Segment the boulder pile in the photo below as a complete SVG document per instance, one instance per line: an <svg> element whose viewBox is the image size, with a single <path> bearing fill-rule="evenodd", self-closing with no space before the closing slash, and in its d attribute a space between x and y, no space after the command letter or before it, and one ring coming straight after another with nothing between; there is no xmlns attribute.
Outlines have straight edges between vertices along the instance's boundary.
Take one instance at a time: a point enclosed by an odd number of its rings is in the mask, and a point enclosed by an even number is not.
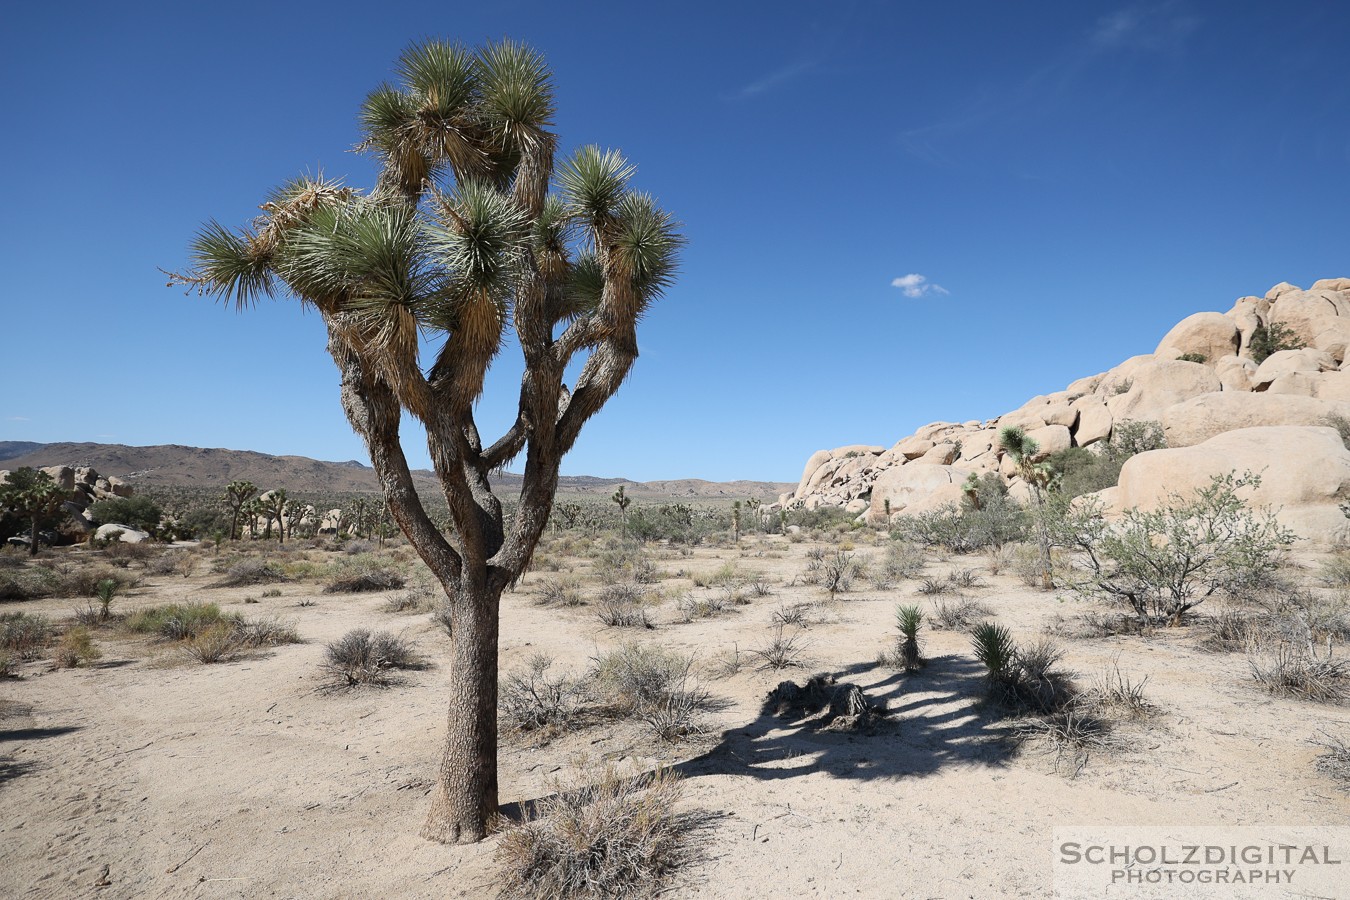
<svg viewBox="0 0 1350 900"><path fill-rule="evenodd" d="M1039 444L1041 457L1068 447L1086 447L1108 439L1119 422L1153 420L1162 424L1169 449L1143 453L1126 463L1119 487L1102 493L1110 511L1149 505L1172 493L1186 493L1209 482L1210 475L1248 469L1264 477L1256 501L1276 508L1282 521L1305 538L1325 540L1345 533L1348 523L1338 504L1350 498L1350 453L1331 424L1350 415L1350 278L1318 280L1307 290L1282 282L1262 296L1240 297L1227 313L1202 312L1186 317L1165 334L1153 352L1133 357L1105 372L1074 381L1063 390L1031 398L1019 408L987 421L934 422L888 447L853 445L815 452L807 462L797 488L763 510L838 506L873 524L958 502L968 474L998 473L1014 494L1027 494L1012 460L998 447L998 432L1009 426L1021 427ZM1282 330L1298 348L1278 350L1259 361L1253 358L1253 339Z"/></svg>

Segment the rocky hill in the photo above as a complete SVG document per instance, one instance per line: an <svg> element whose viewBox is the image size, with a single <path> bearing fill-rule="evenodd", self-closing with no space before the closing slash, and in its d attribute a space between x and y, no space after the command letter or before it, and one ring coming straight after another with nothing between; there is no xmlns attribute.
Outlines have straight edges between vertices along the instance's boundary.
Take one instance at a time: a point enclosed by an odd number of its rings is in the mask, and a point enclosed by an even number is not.
<svg viewBox="0 0 1350 900"><path fill-rule="evenodd" d="M1348 524L1338 505L1350 497L1350 455L1335 424L1350 425L1350 278L1318 280L1307 290L1282 282L1262 296L1240 297L1227 312L1201 312L1187 317L1167 332L1152 352L1136 356L1105 372L1078 379L1064 389L1032 398L1015 410L986 421L934 422L888 447L851 445L812 454L795 489L780 496L778 503L789 508L827 505L846 508L868 521L924 512L961 500L963 483L970 474L998 473L1014 492L1029 492L997 440L1001 428L1021 426L1040 446L1039 459L1070 446L1087 447L1110 438L1115 426L1128 420L1161 422L1169 448L1141 454L1126 462L1118 487L1101 492L1109 513L1132 507L1151 508L1172 492L1185 493L1205 484L1213 473L1252 470L1264 480L1251 499L1277 509L1282 520L1305 538L1323 540L1344 536ZM1272 335L1282 334L1292 348L1265 354Z"/></svg>
<svg viewBox="0 0 1350 900"><path fill-rule="evenodd" d="M1 458L4 468L61 466L84 467L139 485L218 488L233 480L248 480L261 487L284 487L293 493L370 492L379 490L373 470L358 461L326 462L299 456L277 456L249 451L169 445L137 447L116 444L0 442L0 454L11 449L21 451ZM558 495L609 497L621 483L629 495L639 499L665 500L771 498L792 487L786 483L750 481L712 482L696 479L638 482L625 479L587 476L561 476ZM413 472L418 490L433 494L439 490L433 474L426 469ZM493 478L495 486L508 494L519 487L520 476L507 473Z"/></svg>

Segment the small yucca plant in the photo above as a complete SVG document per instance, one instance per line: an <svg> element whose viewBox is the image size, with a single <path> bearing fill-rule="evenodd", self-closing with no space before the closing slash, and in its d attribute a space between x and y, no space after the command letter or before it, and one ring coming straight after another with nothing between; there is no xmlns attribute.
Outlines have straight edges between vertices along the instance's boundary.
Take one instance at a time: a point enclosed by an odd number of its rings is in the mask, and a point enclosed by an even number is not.
<svg viewBox="0 0 1350 900"><path fill-rule="evenodd" d="M977 658L985 667L991 691L1004 691L1013 687L1017 677L1017 648L1007 628L992 622L983 622L972 631L974 650Z"/></svg>
<svg viewBox="0 0 1350 900"><path fill-rule="evenodd" d="M897 627L901 635L897 650L900 666L909 672L916 671L926 665L927 660L922 656L918 633L924 618L919 606L898 606L896 611Z"/></svg>
<svg viewBox="0 0 1350 900"><path fill-rule="evenodd" d="M100 603L100 607L98 619L101 622L107 622L111 617L110 607L121 585L115 579L105 578L96 583L95 590L96 596Z"/></svg>

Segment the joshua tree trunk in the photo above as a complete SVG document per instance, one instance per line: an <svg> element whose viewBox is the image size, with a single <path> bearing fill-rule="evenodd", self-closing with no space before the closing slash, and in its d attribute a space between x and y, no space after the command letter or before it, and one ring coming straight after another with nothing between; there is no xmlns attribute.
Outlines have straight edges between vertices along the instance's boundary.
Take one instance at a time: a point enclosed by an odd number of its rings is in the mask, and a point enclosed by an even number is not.
<svg viewBox="0 0 1350 900"><path fill-rule="evenodd" d="M38 554L39 531L39 517L35 515L31 519L29 555L34 556Z"/></svg>
<svg viewBox="0 0 1350 900"><path fill-rule="evenodd" d="M452 602L452 627L454 636L447 732L439 773L430 808L421 833L426 838L445 843L468 843L483 839L498 805L497 760L497 710L499 598L485 585L477 590L465 587Z"/></svg>
<svg viewBox="0 0 1350 900"><path fill-rule="evenodd" d="M1033 484L1031 487L1036 504L1035 519L1041 570L1041 586L1043 590L1052 590L1054 586L1053 579L1049 535L1045 519L1046 513L1044 498L1040 487Z"/></svg>

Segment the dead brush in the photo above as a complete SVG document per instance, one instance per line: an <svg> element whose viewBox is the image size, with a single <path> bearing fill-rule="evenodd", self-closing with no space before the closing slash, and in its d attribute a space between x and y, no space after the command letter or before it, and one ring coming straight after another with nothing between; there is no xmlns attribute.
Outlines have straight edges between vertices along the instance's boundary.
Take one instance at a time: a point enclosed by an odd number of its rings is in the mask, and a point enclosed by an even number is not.
<svg viewBox="0 0 1350 900"><path fill-rule="evenodd" d="M1263 647L1259 643L1248 650L1248 663L1252 678L1271 694L1327 703L1343 702L1350 694L1350 666L1345 661L1334 658L1332 641L1328 638L1325 654L1321 653L1311 641L1296 641L1284 640Z"/></svg>
<svg viewBox="0 0 1350 900"><path fill-rule="evenodd" d="M648 611L646 589L635 583L620 583L604 587L597 599L597 616L601 622L611 627L655 628Z"/></svg>
<svg viewBox="0 0 1350 900"><path fill-rule="evenodd" d="M1320 738L1313 739L1312 743L1324 751L1318 756L1315 764L1318 771L1336 780L1342 790L1350 791L1350 741L1341 736L1336 736L1324 731Z"/></svg>
<svg viewBox="0 0 1350 900"><path fill-rule="evenodd" d="M805 647L798 632L785 633L783 625L775 626L773 636L765 646L759 649L748 651L760 660L759 670L778 669L800 666Z"/></svg>
<svg viewBox="0 0 1350 900"><path fill-rule="evenodd" d="M387 598L383 607L387 613L421 613L434 611L445 595L435 583L425 579L417 579L403 590Z"/></svg>
<svg viewBox="0 0 1350 900"><path fill-rule="evenodd" d="M543 579L535 595L536 601L539 605L571 607L579 606L585 603L580 587L580 583L577 579L569 577Z"/></svg>
<svg viewBox="0 0 1350 900"><path fill-rule="evenodd" d="M366 629L359 628L350 631L341 638L327 645L322 669L326 672L335 686L355 687L365 685L387 686L395 681L394 671L424 668L425 662L406 639L388 632L373 633Z"/></svg>
<svg viewBox="0 0 1350 900"><path fill-rule="evenodd" d="M987 604L971 598L957 598L952 600L938 599L932 601L933 612L929 618L930 627L941 630L968 631L976 624L992 617L995 611Z"/></svg>
<svg viewBox="0 0 1350 900"><path fill-rule="evenodd" d="M358 567L354 570L341 572L329 581L322 591L325 593L359 593L402 589L406 583L404 576L395 570L380 566L371 565Z"/></svg>
<svg viewBox="0 0 1350 900"><path fill-rule="evenodd" d="M571 784L552 783L553 794L537 802L520 824L507 827L498 842L496 857L500 868L502 897L524 900L562 900L566 898L631 898L656 896L674 870L696 858L697 848L693 839L702 818L675 812L682 791L678 775L666 769L634 777L624 777L611 767L597 776L576 775Z"/></svg>
<svg viewBox="0 0 1350 900"><path fill-rule="evenodd" d="M974 569L966 568L951 571L948 575L947 580L948 584L953 587L963 589L967 589L976 587L982 585L982 580L979 575Z"/></svg>
<svg viewBox="0 0 1350 900"><path fill-rule="evenodd" d="M1098 673L1090 687L1083 695L1083 702L1092 708L1106 710L1116 718L1143 719L1152 716L1158 709L1145 697L1145 689L1148 682L1147 676L1138 681L1134 681L1120 669L1120 659L1118 655Z"/></svg>
<svg viewBox="0 0 1350 900"><path fill-rule="evenodd" d="M223 577L207 586L213 588L223 588L249 586L287 581L288 579L277 564L265 559L251 559L245 558L235 562L227 568Z"/></svg>
<svg viewBox="0 0 1350 900"><path fill-rule="evenodd" d="M523 669L512 672L503 679L499 694L499 715L507 731L517 733L541 732L547 737L572 729L580 723L588 696L582 683L567 674L549 674L554 660L545 654L536 654L530 658Z"/></svg>
<svg viewBox="0 0 1350 900"><path fill-rule="evenodd" d="M1274 624L1272 617L1265 611L1230 605L1222 609L1215 615L1199 620L1201 638L1198 645L1203 649L1218 652L1234 652L1243 650L1260 641L1263 635L1269 634Z"/></svg>
<svg viewBox="0 0 1350 900"><path fill-rule="evenodd" d="M930 576L926 576L920 582L917 588L917 593L930 596L938 595L948 593L951 587L951 583L945 578L941 578Z"/></svg>
<svg viewBox="0 0 1350 900"><path fill-rule="evenodd" d="M1110 723L1082 704L1072 703L1057 711L1044 716L1034 717L1019 722L1013 733L1020 739L1043 742L1047 752L1054 754L1055 771L1066 771L1075 776L1084 769L1092 753L1113 749L1116 743L1112 736Z"/></svg>

